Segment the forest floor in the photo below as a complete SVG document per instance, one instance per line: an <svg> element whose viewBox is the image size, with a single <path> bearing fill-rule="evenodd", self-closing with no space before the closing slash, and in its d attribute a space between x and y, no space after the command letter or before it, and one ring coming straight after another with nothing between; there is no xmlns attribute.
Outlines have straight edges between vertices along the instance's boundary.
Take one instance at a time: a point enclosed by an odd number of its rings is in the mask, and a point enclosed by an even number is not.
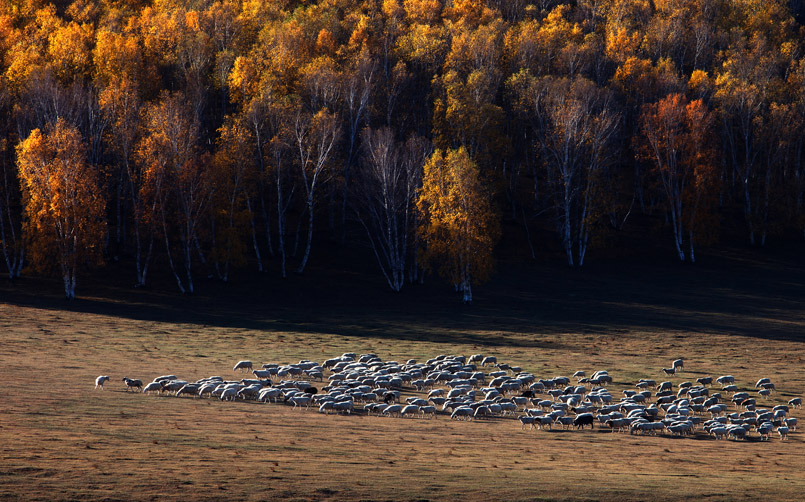
<svg viewBox="0 0 805 502"><path fill-rule="evenodd" d="M324 265L283 281L272 275L243 274L227 285L203 279L193 297L180 297L166 280L149 289L130 289L130 278L113 270L79 284L79 299L68 303L59 296L58 281L32 278L0 283L0 500L691 500L801 500L805 489L805 432L794 432L788 441L721 441L705 438L645 437L602 431L523 431L514 417L456 423L443 414L434 420L322 415L281 405L151 396L124 392L122 377L150 379L170 372L190 381L212 375L241 379L231 368L238 359L285 363L303 359L322 360L347 352L375 352L384 360L426 359L441 354L488 354L545 378L606 368L614 378L613 396L642 378L665 379L660 370L677 357L685 358L685 373L670 379L675 383L705 375L733 374L739 387L750 388L759 377L769 377L777 384L774 405L805 394L805 269L801 265L801 250L793 248L761 256L752 250L734 249L703 256L695 267L638 259L591 263L582 272L553 265L501 263L493 282L475 289L475 304L466 307L437 278L397 294L386 291L380 275L367 262L365 270L341 270ZM96 375L111 375L105 391L93 390ZM791 410L802 422L803 410Z"/></svg>

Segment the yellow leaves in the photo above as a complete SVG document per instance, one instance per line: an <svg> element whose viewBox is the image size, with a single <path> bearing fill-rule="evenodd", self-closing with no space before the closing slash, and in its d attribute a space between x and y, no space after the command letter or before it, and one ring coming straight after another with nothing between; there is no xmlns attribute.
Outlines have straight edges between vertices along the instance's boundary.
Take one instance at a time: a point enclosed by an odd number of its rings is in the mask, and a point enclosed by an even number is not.
<svg viewBox="0 0 805 502"><path fill-rule="evenodd" d="M492 251L499 235L496 216L489 199L481 183L477 166L463 147L457 150L436 150L424 166L423 183L418 195L417 206L420 219L419 234L426 244L425 259L430 267L439 269L443 275L456 283L460 283L469 276L478 281L484 281L492 271Z"/></svg>
<svg viewBox="0 0 805 502"><path fill-rule="evenodd" d="M436 22L439 18L442 6L440 0L403 0L403 4L406 15L410 23L415 24L431 24Z"/></svg>
<svg viewBox="0 0 805 502"><path fill-rule="evenodd" d="M441 25L413 24L406 33L399 38L397 44L397 50L402 58L418 65L430 68L435 68L443 60L448 48L445 29Z"/></svg>
<svg viewBox="0 0 805 502"><path fill-rule="evenodd" d="M257 95L259 87L259 74L253 60L247 56L238 56L234 62L233 67L228 76L228 82L231 98L237 103L245 103Z"/></svg>
<svg viewBox="0 0 805 502"><path fill-rule="evenodd" d="M93 57L96 75L102 82L107 83L116 78L126 78L132 80L137 80L146 77L140 74L142 63L141 52L136 38L130 34L121 34L105 30L99 30L96 35L95 47L93 53Z"/></svg>
<svg viewBox="0 0 805 502"><path fill-rule="evenodd" d="M624 63L630 59L634 59L641 42L642 37L638 31L631 32L624 27L618 27L617 29L607 32L606 43L606 54L609 58L618 63Z"/></svg>

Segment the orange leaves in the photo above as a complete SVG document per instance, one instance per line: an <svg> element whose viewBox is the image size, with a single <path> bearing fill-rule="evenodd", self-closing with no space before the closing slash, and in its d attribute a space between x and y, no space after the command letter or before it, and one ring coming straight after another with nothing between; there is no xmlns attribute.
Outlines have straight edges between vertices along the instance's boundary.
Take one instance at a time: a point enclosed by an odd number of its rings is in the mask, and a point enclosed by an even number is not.
<svg viewBox="0 0 805 502"><path fill-rule="evenodd" d="M101 248L105 231L105 200L97 170L86 162L86 148L78 130L61 119L45 133L36 128L17 148L19 175L23 190L26 219L24 230L31 244L29 255L34 266L41 270L48 270L58 262L67 283L68 277L74 284L76 268L82 263L101 260ZM71 290L66 294L71 298Z"/></svg>
<svg viewBox="0 0 805 502"><path fill-rule="evenodd" d="M702 223L709 215L709 202L715 195L714 185L718 176L713 134L714 118L701 100L687 101L683 95L673 94L665 97L657 103L644 105L640 117L640 126L643 142L638 148L646 159L651 162L663 188L668 210L671 214L677 252L680 260L685 261L685 252L681 243L687 237L690 249L690 259L694 262L694 234L703 227Z"/></svg>

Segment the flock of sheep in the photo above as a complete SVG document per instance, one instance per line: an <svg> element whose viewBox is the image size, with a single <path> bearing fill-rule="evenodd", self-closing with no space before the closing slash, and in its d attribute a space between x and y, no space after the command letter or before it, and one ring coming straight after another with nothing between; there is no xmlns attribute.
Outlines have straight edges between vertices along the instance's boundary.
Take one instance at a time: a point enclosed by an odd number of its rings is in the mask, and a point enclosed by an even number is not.
<svg viewBox="0 0 805 502"><path fill-rule="evenodd" d="M441 355L422 363L412 359L402 364L396 361L383 361L375 354L347 353L320 363L305 360L291 365L267 364L256 370L251 361L239 361L232 371L250 371L253 377L230 381L216 375L190 382L173 375L159 376L145 386L140 379L123 378L126 390L181 396L210 397L226 401L249 400L287 404L296 408L317 408L321 414L351 414L357 412L378 416L434 418L441 414L457 420L503 417L516 418L524 429L605 427L612 431L645 434L693 435L701 430L715 438L770 440L775 430L782 441L797 428L797 418L789 416L792 409L801 408L802 399L797 397L784 404L763 406L777 390L769 378L760 378L752 389L741 390L731 375L720 376L714 381L722 387L714 393L712 376L676 384L643 378L616 398L606 387L614 381L606 370L588 374L578 370L571 377L538 378L519 367L497 362L495 357L478 354L470 356ZM684 360L678 359L662 372L668 376L684 371ZM96 388L102 389L110 377L105 375L96 378ZM321 390L311 382L321 382Z"/></svg>

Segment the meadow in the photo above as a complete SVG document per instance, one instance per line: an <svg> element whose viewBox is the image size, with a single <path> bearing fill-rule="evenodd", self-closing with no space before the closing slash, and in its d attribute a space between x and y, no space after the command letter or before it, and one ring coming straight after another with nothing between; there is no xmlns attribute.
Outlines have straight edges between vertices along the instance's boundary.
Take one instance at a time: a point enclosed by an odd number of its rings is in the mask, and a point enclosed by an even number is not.
<svg viewBox="0 0 805 502"><path fill-rule="evenodd" d="M241 378L231 368L239 358L261 363L327 359L347 351L376 353L384 360L426 359L439 354L488 354L545 378L606 368L614 378L613 395L642 378L666 379L660 372L676 357L685 357L685 373L670 378L675 384L701 376L733 374L740 388L750 388L759 377L770 377L777 385L774 404L805 394L804 355L805 300L801 292L805 278L794 253L759 262L752 254L738 251L702 258L696 268L642 263L598 263L581 272L546 266L510 269L504 261L491 284L477 289L474 306L464 306L436 280L393 295L373 275L324 269L283 282L265 277L223 285L204 283L195 297L181 297L162 287L133 291L122 277L116 285L85 282L77 301L65 302L52 281L30 278L0 285L0 388L0 500L693 500L800 500L805 490L803 432L792 433L787 441L717 441L709 438L645 437L602 431L524 431L512 417L458 423L443 415L434 420L322 415L281 405L127 394L121 379L125 376L147 380L170 372L190 381L212 375ZM93 390L95 376L111 375L105 391Z"/></svg>

